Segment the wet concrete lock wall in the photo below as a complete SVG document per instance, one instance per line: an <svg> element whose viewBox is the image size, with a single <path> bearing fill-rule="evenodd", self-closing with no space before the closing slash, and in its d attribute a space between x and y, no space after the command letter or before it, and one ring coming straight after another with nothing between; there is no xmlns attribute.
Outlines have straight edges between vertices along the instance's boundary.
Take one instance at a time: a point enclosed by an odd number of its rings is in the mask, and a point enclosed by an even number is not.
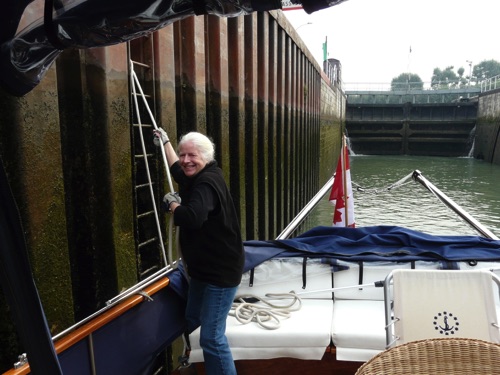
<svg viewBox="0 0 500 375"><path fill-rule="evenodd" d="M479 96L479 106L474 151L474 157L480 159L496 164L500 164L500 90L496 90L492 91L486 92Z"/></svg>
<svg viewBox="0 0 500 375"><path fill-rule="evenodd" d="M206 16L186 18L145 37L112 47L64 51L39 86L22 98L14 98L0 91L0 153L20 211L33 272L51 330L55 334L104 305L107 300L159 266L152 261L160 258L158 246L146 247L143 236L152 230L139 211L145 200L141 187L143 156L138 154L138 128L129 79L129 58L138 62L134 68L145 90L157 124L165 129L174 143L186 132L194 130L209 134L216 146L216 157L223 170L239 212L244 239L273 239L331 176L339 154L345 110L345 97L338 82L330 82L280 11L233 18ZM0 299L1 318L0 371L9 368L23 350L16 338L4 300ZM161 158L153 145L150 125L144 137L156 180L155 195L158 202L167 189Z"/></svg>

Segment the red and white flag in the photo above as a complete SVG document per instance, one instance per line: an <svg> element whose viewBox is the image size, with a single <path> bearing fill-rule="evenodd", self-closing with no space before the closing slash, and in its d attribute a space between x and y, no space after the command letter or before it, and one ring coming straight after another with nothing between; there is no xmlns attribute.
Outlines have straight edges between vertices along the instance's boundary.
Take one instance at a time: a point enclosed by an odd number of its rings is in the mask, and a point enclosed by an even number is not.
<svg viewBox="0 0 500 375"><path fill-rule="evenodd" d="M346 144L345 136L344 135L341 153L337 166L334 180L329 200L334 205L333 226L350 227L355 227L354 206L350 171L348 150Z"/></svg>

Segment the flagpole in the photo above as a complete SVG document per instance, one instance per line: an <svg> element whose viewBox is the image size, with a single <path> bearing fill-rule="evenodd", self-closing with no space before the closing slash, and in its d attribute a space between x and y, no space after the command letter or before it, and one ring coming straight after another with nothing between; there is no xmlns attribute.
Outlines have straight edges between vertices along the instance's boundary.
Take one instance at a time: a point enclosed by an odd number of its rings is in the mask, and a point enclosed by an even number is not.
<svg viewBox="0 0 500 375"><path fill-rule="evenodd" d="M347 136L343 133L341 136L341 148L339 157L335 171L335 177L333 182L329 200L334 206L333 225L336 226L355 227L354 216L355 218L353 204L350 169L347 141Z"/></svg>
<svg viewBox="0 0 500 375"><path fill-rule="evenodd" d="M346 160L345 156L346 148L346 138L344 133L342 139L341 156L342 164L343 186L344 199L345 213L344 215L345 219L345 227L348 227L349 223L348 216L348 204L347 199L348 195L347 186Z"/></svg>

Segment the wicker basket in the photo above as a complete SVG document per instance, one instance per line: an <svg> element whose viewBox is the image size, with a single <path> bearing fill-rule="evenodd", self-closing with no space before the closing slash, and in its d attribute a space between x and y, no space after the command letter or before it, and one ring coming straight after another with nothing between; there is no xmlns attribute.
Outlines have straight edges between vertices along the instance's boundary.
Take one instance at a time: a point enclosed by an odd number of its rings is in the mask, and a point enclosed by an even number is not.
<svg viewBox="0 0 500 375"><path fill-rule="evenodd" d="M389 349L377 355L361 366L355 375L401 375L405 374L418 375L489 375L500 374L500 344L475 339L459 338L436 338L409 342Z"/></svg>

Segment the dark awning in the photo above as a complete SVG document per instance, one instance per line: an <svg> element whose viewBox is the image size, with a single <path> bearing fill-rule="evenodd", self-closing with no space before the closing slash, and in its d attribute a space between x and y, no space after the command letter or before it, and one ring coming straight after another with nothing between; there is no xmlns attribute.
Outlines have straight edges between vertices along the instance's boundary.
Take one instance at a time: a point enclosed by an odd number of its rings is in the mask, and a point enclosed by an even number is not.
<svg viewBox="0 0 500 375"><path fill-rule="evenodd" d="M39 14L30 25L15 34L21 17L25 8L32 0L6 0L0 19L3 29L0 33L0 85L11 94L21 96L32 90L41 80L52 63L65 48L87 48L112 45L128 41L164 27L173 22L194 15L209 14L228 17L243 15L258 11L281 9L281 0L103 0L85 0L63 1L45 0L45 14ZM301 6L309 13L341 3L346 0L291 0L296 4Z"/></svg>

